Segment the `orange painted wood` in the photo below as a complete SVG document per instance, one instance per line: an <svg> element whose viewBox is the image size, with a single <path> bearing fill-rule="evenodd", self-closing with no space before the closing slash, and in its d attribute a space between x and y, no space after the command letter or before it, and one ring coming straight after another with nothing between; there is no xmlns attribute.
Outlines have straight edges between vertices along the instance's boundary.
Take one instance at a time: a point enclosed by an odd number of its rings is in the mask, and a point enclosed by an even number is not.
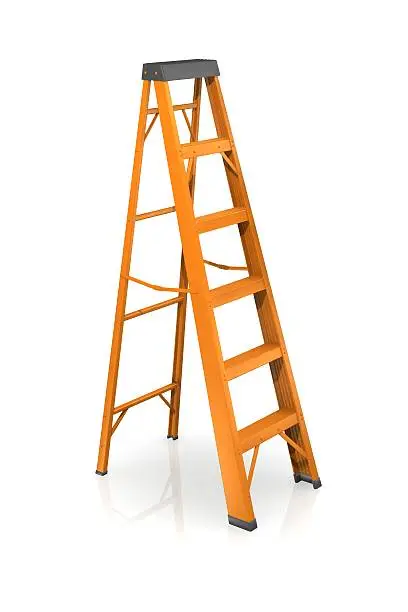
<svg viewBox="0 0 408 612"><path fill-rule="evenodd" d="M260 292L254 295L261 328L265 343L278 343L282 350L282 359L270 363L270 367L277 398L280 408L289 407L297 413L299 422L286 432L300 447L304 448L307 454L307 458L301 456L294 448L289 445L289 452L294 472L299 472L309 475L314 480L319 478L317 469L304 418L279 319L266 268L240 164L219 81L217 77L205 78L210 103L218 137L230 139L232 146L229 158L237 172L234 172L224 160L224 166L233 204L237 207L245 206L248 216L248 223L238 226L248 269L250 274L261 276L265 282L265 292Z"/></svg>
<svg viewBox="0 0 408 612"><path fill-rule="evenodd" d="M174 105L173 108L174 111L182 110L193 109L196 107L196 102L191 102L193 103L187 103L178 105ZM156 106L156 108L149 108L147 112L147 114L155 114L159 112L159 110Z"/></svg>
<svg viewBox="0 0 408 612"><path fill-rule="evenodd" d="M231 380L280 358L282 354L280 347L276 344L264 344L227 360L224 363L227 380Z"/></svg>
<svg viewBox="0 0 408 612"><path fill-rule="evenodd" d="M196 228L199 233L203 233L211 231L247 221L247 214L244 207L237 207L209 214L196 218Z"/></svg>
<svg viewBox="0 0 408 612"><path fill-rule="evenodd" d="M137 221L140 221L146 219L171 213L176 211L174 205L173 207L169 207L148 212L136 215L135 219L133 220Z"/></svg>
<svg viewBox="0 0 408 612"><path fill-rule="evenodd" d="M265 287L262 277L258 276L251 276L230 283L211 290L210 295L211 304L215 308L228 303L256 293L263 290Z"/></svg>
<svg viewBox="0 0 408 612"><path fill-rule="evenodd" d="M177 383L176 388L171 392L169 421L168 430L168 436L174 437L178 436L178 430L181 394L181 385L183 362L187 300L183 300L179 305L177 311L177 318L174 349L172 381ZM194 82L193 98L191 124L191 140L198 140L199 126L201 103L202 79L197 77ZM194 197L197 159L192 157L189 161L188 185L191 197L192 205L194 201ZM179 286L183 289L188 289L188 279L184 255L182 252L180 268L180 275Z"/></svg>
<svg viewBox="0 0 408 612"><path fill-rule="evenodd" d="M180 142L168 83L155 81L155 88L174 199L185 261L205 378L227 505L229 515L247 522L254 521L254 513L248 485L244 462L236 447L236 424L228 384L225 378L223 360L215 317L210 298L210 292L198 233L195 227L196 222L187 174L184 165L182 149ZM194 145L184 145L190 148Z"/></svg>
<svg viewBox="0 0 408 612"><path fill-rule="evenodd" d="M288 436L286 434L284 431L280 431L279 434L283 439L299 453L304 457L307 459L307 455L305 451L296 443Z"/></svg>
<svg viewBox="0 0 408 612"><path fill-rule="evenodd" d="M231 143L228 139L224 139L214 138L216 139L211 139L193 142L180 145L181 149L181 154L184 159L197 157L231 150Z"/></svg>
<svg viewBox="0 0 408 612"><path fill-rule="evenodd" d="M140 316L163 308L174 304L179 303L185 300L185 296L181 296L183 297L178 297L163 301L147 307L128 313L124 316L124 320L129 320Z"/></svg>
<svg viewBox="0 0 408 612"><path fill-rule="evenodd" d="M147 117L148 104L150 92L150 82L144 80L143 85L133 167L130 190L128 210L124 241L120 276L112 340L109 368L101 430L100 442L97 466L97 473L106 473L108 464L113 418L113 412L116 393L121 348L128 286L128 277L130 269L135 224L133 220L136 215L140 181Z"/></svg>
<svg viewBox="0 0 408 612"><path fill-rule="evenodd" d="M228 265L210 261L211 260L204 259L204 263L213 267L224 270L247 270L247 267L245 266Z"/></svg>
<svg viewBox="0 0 408 612"><path fill-rule="evenodd" d="M115 320L97 471L106 474L111 436L129 409L157 395L170 407L169 435L177 438L180 398L187 292L191 297L229 516L251 523L254 515L249 488L253 475L260 444L278 434L288 442L293 471L308 475L314 480L319 479L270 284L218 78L212 77L205 79L218 138L200 141L198 131L202 79L195 79L193 103L172 105L168 82L154 82L158 108L148 109L151 82L144 81L137 138ZM114 404L124 321L174 303L178 303L172 383L114 408ZM177 216L182 246L179 288L158 287L129 275L135 222L175 211ZM174 198L174 207L136 215L144 141L158 115L160 119ZM224 361L214 313L214 308L253 294L265 344ZM233 379L269 363L280 410L238 431L235 419L228 382ZM249 277L209 290L205 263L228 269L237 267L204 261L199 234L236 224L239 231ZM197 157L221 153L231 196L233 208L196 218L194 212L194 191ZM163 291L174 290L178 297L124 315L129 280ZM181 145L175 119L175 110L182 110L190 132L191 141ZM247 479L242 453L251 448L256 448ZM147 114L154 114L153 122L145 133ZM171 390L170 403L162 394ZM192 108L191 122L185 112ZM112 428L114 414L120 415ZM187 171L184 164L188 158Z"/></svg>
<svg viewBox="0 0 408 612"><path fill-rule="evenodd" d="M180 287L177 288L173 287L166 287L157 285L132 276L127 276L126 278L131 281L137 284L162 292L175 292L184 293L184 294L188 293L188 289Z"/></svg>
<svg viewBox="0 0 408 612"><path fill-rule="evenodd" d="M259 451L259 445L255 446L253 454L249 471L248 476L248 483L249 487L251 486L254 472L258 455Z"/></svg>
<svg viewBox="0 0 408 612"><path fill-rule="evenodd" d="M176 386L175 383L171 383L160 388L125 403L113 409L113 413L116 414L127 410L130 408L140 404L161 394L171 390Z"/></svg>
<svg viewBox="0 0 408 612"><path fill-rule="evenodd" d="M280 432L294 425L298 422L297 413L288 408L283 408L261 419L238 431L238 444L241 452L243 453L275 436Z"/></svg>

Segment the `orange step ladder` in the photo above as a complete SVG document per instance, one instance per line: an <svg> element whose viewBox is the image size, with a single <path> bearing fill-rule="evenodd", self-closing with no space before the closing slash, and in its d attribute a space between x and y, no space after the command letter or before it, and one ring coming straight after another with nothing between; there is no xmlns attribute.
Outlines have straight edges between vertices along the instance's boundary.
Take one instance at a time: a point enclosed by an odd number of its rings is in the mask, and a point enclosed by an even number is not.
<svg viewBox="0 0 408 612"><path fill-rule="evenodd" d="M158 395L170 408L168 437L177 440L178 429L187 293L191 297L220 464L230 524L252 532L257 526L250 494L250 488L260 444L278 435L287 441L295 482L304 481L311 483L315 489L321 486L275 305L218 78L219 74L217 62L213 60L188 60L184 61L144 64L142 95L119 286L97 469L96 473L102 476L107 473L111 437L129 409ZM168 306L177 303L177 317L173 371L171 383L119 406L115 406L115 399L123 330L125 321ZM129 275L135 223L144 219L176 211L182 246L182 253L179 288L157 286ZM175 206L148 213L136 214L144 143L158 116L161 123ZM218 307L253 294L262 332L264 344L224 361L214 312ZM241 430L237 430L228 381L269 363L279 409ZM229 209L199 217L194 214L194 193L197 157L214 154L222 155L233 206ZM214 230L237 224L246 262L245 268L225 266L204 260L200 243L200 234ZM138 283L160 291L175 292L176 297L130 313L125 312L128 282ZM201 94L203 79L206 85L218 138L198 141ZM210 290L206 272L206 264L228 269L248 269L246 278ZM168 81L194 78L193 102L173 106ZM191 136L189 143L180 142L174 111L182 111ZM158 108L148 108L149 97L152 81L155 89ZM254 448L250 470L246 473L242 455ZM148 128L146 127L149 114L153 116ZM171 391L170 402L163 394ZM191 120L186 112L191 109Z"/></svg>

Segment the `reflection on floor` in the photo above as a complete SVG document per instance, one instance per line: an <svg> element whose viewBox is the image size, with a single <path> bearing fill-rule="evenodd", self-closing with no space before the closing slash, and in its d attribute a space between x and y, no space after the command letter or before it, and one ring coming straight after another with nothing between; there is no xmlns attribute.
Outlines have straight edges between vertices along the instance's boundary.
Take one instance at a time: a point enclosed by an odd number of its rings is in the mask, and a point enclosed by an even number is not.
<svg viewBox="0 0 408 612"><path fill-rule="evenodd" d="M170 505L173 506L175 526L177 532L184 532L183 507L181 485L180 462L179 463L178 445L172 441L169 441L168 445L169 467L170 473L158 502L152 506L146 509L132 517L127 516L114 506L111 499L110 484L109 478L99 478L98 480L100 493L103 505L109 511L117 513L126 521L138 521L143 520L153 514Z"/></svg>
<svg viewBox="0 0 408 612"><path fill-rule="evenodd" d="M313 507L317 498L318 492L313 489L308 483L299 483L293 485L293 489L287 507L280 531L280 535L285 538L290 535L306 532L312 522Z"/></svg>
<svg viewBox="0 0 408 612"><path fill-rule="evenodd" d="M184 519L180 464L178 444L170 440L167 445L169 466L169 476L156 503L136 514L129 516L117 506L117 502L112 501L110 477L98 478L99 493L106 512L118 514L127 522L141 521L158 513L167 507L172 506L174 519L175 531L179 533L184 532ZM284 511L282 523L279 532L280 537L286 538L292 535L307 532L312 522L313 509L318 493L307 483L294 483ZM239 531L234 528L234 532ZM274 520L277 518L275 514Z"/></svg>

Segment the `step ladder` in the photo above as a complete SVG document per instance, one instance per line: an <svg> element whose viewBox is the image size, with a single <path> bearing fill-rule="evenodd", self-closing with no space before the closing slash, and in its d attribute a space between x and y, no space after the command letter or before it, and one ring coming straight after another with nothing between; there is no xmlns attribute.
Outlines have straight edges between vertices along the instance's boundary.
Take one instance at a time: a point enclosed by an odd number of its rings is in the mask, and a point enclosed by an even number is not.
<svg viewBox="0 0 408 612"><path fill-rule="evenodd" d="M252 532L257 526L250 494L250 489L260 444L278 435L287 443L295 482L304 481L312 484L315 489L321 486L275 305L218 78L219 70L216 60L188 60L184 61L143 64L143 85L125 236L98 461L96 473L102 476L107 473L111 437L130 408L158 396L169 406L168 438L177 439L179 416L187 294L191 297L214 430L230 524ZM123 328L126 321L177 303L177 317L172 382L117 407L115 401ZM179 288L158 286L130 275L131 254L136 221L176 212L182 245ZM174 206L142 214L136 213L144 143L159 116L161 124L174 199ZM214 312L215 308L253 294L263 337L264 343L224 362ZM269 363L279 409L246 427L237 429L229 388L229 381ZM194 193L197 157L214 154L221 155L232 199L233 208L197 217L194 213ZM199 235L232 225L238 226L246 263L245 268L229 266L204 260ZM130 313L125 312L128 282L135 282L159 291L174 292L176 297ZM201 95L203 79L206 85L218 138L198 141ZM205 265L214 265L223 269L248 269L246 278L210 290ZM169 88L169 80L194 79L193 101L185 104L173 105ZM180 143L175 116L176 111L182 112L190 133L190 142ZM157 108L149 108L149 97L152 81L156 92ZM254 449L248 475L243 460L243 454ZM170 401L164 396L170 391ZM187 113L191 109L191 120Z"/></svg>

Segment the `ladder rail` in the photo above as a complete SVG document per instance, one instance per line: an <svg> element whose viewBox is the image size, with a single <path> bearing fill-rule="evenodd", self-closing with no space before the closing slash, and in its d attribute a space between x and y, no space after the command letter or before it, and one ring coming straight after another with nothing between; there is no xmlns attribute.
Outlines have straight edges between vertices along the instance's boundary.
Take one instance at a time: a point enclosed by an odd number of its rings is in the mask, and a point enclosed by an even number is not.
<svg viewBox="0 0 408 612"><path fill-rule="evenodd" d="M258 236L230 125L218 77L209 77L205 79L209 98L218 137L231 140L230 160L237 171L236 174L224 160L224 165L234 207L245 207L249 222L238 226L248 270L251 275L257 274L263 277L265 284L265 293L261 292L254 295L262 332L265 343L278 343L282 351L282 360L270 362L270 368L278 402L281 407L289 405L294 406L299 418L299 423L286 432L300 446L305 448L308 458L307 460L296 451L292 446L288 446L294 472L308 473L314 480L318 478L318 474L309 438L303 416L300 401L288 356L285 343Z"/></svg>
<svg viewBox="0 0 408 612"><path fill-rule="evenodd" d="M185 327L187 307L187 298L178 304L175 335L172 380L178 384L171 393L170 404L170 410L168 428L168 438L178 439L178 432L181 392L181 384L184 353ZM202 81L201 77L194 80L191 124L189 128L191 141L198 139L201 104ZM194 158L189 160L188 177L188 185L192 203L193 205L194 200L196 173L196 166L197 160ZM179 283L179 287L184 290L188 289L188 277L183 250L181 256ZM186 119L184 107L182 111Z"/></svg>
<svg viewBox="0 0 408 612"><path fill-rule="evenodd" d="M189 189L168 83L164 81L155 81L155 88L167 157L177 216L191 291L191 295L211 412L229 515L240 519L250 524L255 520L243 459L237 448L237 431L228 384L225 379L222 353L214 313L209 300L209 288L198 233L195 229L195 220L191 196Z"/></svg>
<svg viewBox="0 0 408 612"><path fill-rule="evenodd" d="M97 473L102 475L106 473L107 469L112 432L113 412L116 392L125 313L128 284L128 277L130 270L131 258L135 225L133 219L136 215L138 197L147 119L148 104L150 92L150 82L144 80L143 84L133 166L126 227L124 241L114 325L104 409L97 466Z"/></svg>

